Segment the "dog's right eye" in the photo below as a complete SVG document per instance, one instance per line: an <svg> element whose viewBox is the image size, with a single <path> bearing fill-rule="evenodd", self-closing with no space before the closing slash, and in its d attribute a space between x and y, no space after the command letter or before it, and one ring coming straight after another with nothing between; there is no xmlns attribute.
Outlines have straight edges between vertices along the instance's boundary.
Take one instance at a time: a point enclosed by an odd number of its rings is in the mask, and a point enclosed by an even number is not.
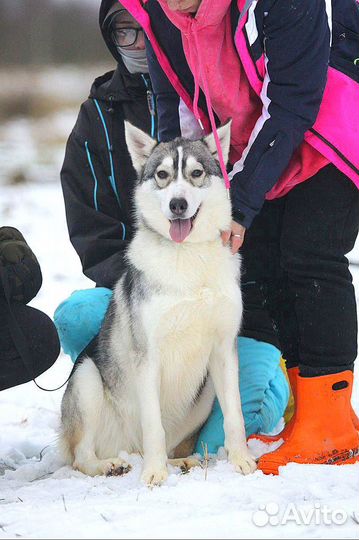
<svg viewBox="0 0 359 540"><path fill-rule="evenodd" d="M163 180L167 179L169 175L167 171L163 170L161 170L156 173L156 174L159 179Z"/></svg>

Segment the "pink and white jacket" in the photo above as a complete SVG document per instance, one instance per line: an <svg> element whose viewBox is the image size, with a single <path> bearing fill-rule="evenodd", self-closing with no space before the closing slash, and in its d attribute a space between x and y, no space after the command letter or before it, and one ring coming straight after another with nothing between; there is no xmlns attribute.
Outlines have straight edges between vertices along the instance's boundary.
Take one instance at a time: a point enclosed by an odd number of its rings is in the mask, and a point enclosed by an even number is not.
<svg viewBox="0 0 359 540"><path fill-rule="evenodd" d="M203 0L195 17L170 11L165 0L121 0L122 4L132 13L145 30L148 40L148 54L152 83L156 98L160 140L167 140L180 134L178 112L179 97L200 122L206 133L232 117L231 162L233 166L231 192L235 219L248 227L266 199L282 197L295 186L309 178L328 163L332 163L359 187L359 8L356 0Z"/></svg>

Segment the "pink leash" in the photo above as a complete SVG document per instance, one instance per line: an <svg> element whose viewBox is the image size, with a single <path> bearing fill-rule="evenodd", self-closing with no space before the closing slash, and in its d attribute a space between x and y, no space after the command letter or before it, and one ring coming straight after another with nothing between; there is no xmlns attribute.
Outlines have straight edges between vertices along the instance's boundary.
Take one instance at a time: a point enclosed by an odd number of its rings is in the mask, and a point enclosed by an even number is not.
<svg viewBox="0 0 359 540"><path fill-rule="evenodd" d="M203 125L201 121L198 109L199 90L198 71L202 79L204 88L203 88L205 96L210 122L215 141L222 173L224 180L225 186L228 191L228 196L230 196L229 192L230 188L230 182L224 161L223 154L217 130L208 86L208 82L204 72L200 51L198 44L198 39L196 27L196 21L194 20L191 24L191 32L194 37L195 45L198 51L199 69L197 72L196 62L192 62L193 68L193 75L195 83L195 88L193 104L193 112L201 128L203 129Z"/></svg>

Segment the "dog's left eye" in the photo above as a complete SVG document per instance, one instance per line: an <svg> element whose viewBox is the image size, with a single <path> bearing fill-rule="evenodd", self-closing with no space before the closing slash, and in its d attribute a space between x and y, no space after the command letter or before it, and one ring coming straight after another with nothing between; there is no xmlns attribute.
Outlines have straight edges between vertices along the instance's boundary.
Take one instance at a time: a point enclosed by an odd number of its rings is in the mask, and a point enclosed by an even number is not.
<svg viewBox="0 0 359 540"><path fill-rule="evenodd" d="M158 170L156 174L158 178L163 180L167 179L169 175L167 171L163 170L160 170L159 172Z"/></svg>
<svg viewBox="0 0 359 540"><path fill-rule="evenodd" d="M191 175L192 177L196 178L200 177L203 173L203 170L195 169L197 170L192 171Z"/></svg>

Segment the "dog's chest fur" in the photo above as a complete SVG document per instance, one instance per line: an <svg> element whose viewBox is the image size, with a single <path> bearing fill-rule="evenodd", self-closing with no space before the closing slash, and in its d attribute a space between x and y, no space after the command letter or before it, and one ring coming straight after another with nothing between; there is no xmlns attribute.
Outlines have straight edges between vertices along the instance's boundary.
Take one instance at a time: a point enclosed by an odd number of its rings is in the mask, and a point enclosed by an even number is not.
<svg viewBox="0 0 359 540"><path fill-rule="evenodd" d="M146 356L150 349L160 362L161 380L160 400L164 427L166 432L174 430L177 423L182 421L191 407L207 373L210 355L216 345L224 336L236 334L241 316L241 297L238 281L239 261L222 245L221 240L204 244L189 244L177 246L167 241L162 241L149 231L139 231L132 243L128 256L130 262L138 271L145 283L145 298L131 307L138 331L142 334L137 348ZM118 313L121 318L121 298L124 293L122 289L123 284L119 283L115 293L118 299ZM128 380L126 393L131 391L131 384ZM125 330L125 325L120 325L122 334ZM129 350L130 356L137 353ZM151 361L150 357L142 361ZM128 339L129 347L132 340ZM122 336L122 343L126 342Z"/></svg>
<svg viewBox="0 0 359 540"><path fill-rule="evenodd" d="M133 240L129 254L129 260L145 277L147 288L147 298L142 302L141 314L148 336L154 337L159 342L181 338L181 342L191 342L188 332L194 335L197 329L201 337L210 331L214 335L224 332L224 326L228 325L237 327L241 316L241 295L238 281L239 267L238 256L233 256L228 249L222 245L221 240L199 244L187 244L178 246L174 244L160 239L149 231L140 231Z"/></svg>

